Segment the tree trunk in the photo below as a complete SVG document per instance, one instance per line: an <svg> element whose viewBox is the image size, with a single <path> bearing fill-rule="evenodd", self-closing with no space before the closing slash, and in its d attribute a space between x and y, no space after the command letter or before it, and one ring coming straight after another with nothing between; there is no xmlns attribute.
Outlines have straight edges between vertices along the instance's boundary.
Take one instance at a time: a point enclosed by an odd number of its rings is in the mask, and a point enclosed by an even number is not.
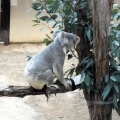
<svg viewBox="0 0 120 120"><path fill-rule="evenodd" d="M105 77L109 72L109 64L108 47L108 41L109 29L110 23L111 13L113 2L113 0L93 0L93 47L95 63L95 79L96 77L95 89L99 91L94 94L94 100L96 103L94 106L92 111L93 113L90 112L92 120L111 120L112 118L112 108L108 109L110 110L107 109L110 105L105 104L104 102L100 104L98 104L102 97L102 92L105 82Z"/></svg>
<svg viewBox="0 0 120 120"><path fill-rule="evenodd" d="M90 95L88 94L86 89L83 89L84 96L86 100L88 106L90 118L90 120L112 120L112 106L111 108L112 103L110 102L112 98L108 98L108 101L105 102L100 100L102 100L102 92L104 85L105 84L104 79L107 73L109 73L109 65L108 46L108 38L110 22L111 13L113 2L113 0L93 0L92 6L93 22L93 51L95 63L95 70L94 91L91 92ZM78 30L77 29L77 34L80 36L81 40L77 50L80 63L83 58L88 56L89 52L88 53L89 49L88 44L84 38L84 29L82 29L82 32ZM80 13L79 18L78 17L79 23L82 18L83 20L85 16L80 16L82 14ZM82 0L77 0L80 1ZM83 10L82 13L84 12Z"/></svg>

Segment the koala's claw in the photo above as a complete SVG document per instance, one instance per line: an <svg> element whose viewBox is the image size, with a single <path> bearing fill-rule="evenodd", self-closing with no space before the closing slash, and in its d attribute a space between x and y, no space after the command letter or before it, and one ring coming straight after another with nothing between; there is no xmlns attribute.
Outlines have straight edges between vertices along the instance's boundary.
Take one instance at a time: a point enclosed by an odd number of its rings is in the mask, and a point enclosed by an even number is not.
<svg viewBox="0 0 120 120"><path fill-rule="evenodd" d="M70 89L70 87L68 83L67 82L64 82L63 86L64 85L66 89Z"/></svg>

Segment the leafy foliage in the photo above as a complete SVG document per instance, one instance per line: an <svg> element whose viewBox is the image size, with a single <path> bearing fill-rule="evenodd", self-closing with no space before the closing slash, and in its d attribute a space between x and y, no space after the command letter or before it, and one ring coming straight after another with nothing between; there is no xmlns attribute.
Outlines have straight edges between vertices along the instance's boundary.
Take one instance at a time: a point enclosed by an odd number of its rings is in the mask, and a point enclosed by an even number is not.
<svg viewBox="0 0 120 120"><path fill-rule="evenodd" d="M72 68L65 73L67 73L67 77L71 77L75 72L75 75L81 73L81 79L85 79L81 86L81 88L85 89L86 88L89 95L93 92L94 92L95 78L95 63L93 55L93 40L92 33L93 35L92 26L92 12L89 8L85 7L89 4L90 0L79 0L79 4L77 4L77 0L38 0L33 2L32 7L37 12L35 15L36 19L32 21L35 23L34 26L38 25L45 22L49 24L53 23L52 29L48 27L50 26L45 25L45 28L40 29L44 31L46 27L47 28L51 30L51 34L52 33L54 28L56 28L60 30L66 30L64 31L75 33L76 29L82 30L80 29L83 28L85 32L84 31L84 35L85 41L86 39L89 44L90 49L89 53L90 53L87 57L83 58L82 62L80 63L76 66L73 64L73 68ZM109 97L112 97L113 105L112 107L115 108L119 115L120 115L120 68L119 64L120 54L120 7L116 4L114 4L115 8L112 10L111 21L109 39L109 64L110 68L109 73L104 77L105 81L102 92L102 99L103 101L107 101ZM78 18L82 15L79 11L84 10L84 13L86 17L79 22ZM47 46L51 41L52 40L47 34L45 39L44 40ZM69 50L68 55L68 60L72 58L72 57L76 57L77 58L75 54ZM47 15L43 15L46 11ZM82 65L82 69L81 71L81 67Z"/></svg>

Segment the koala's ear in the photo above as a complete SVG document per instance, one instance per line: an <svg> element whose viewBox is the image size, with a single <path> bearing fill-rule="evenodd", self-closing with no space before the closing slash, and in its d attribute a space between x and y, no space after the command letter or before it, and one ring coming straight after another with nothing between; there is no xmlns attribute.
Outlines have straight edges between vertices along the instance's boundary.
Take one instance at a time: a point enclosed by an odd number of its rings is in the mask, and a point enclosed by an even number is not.
<svg viewBox="0 0 120 120"><path fill-rule="evenodd" d="M65 32L62 32L61 35L61 42L62 46L66 46L64 45L68 44L68 39L66 37Z"/></svg>
<svg viewBox="0 0 120 120"><path fill-rule="evenodd" d="M53 35L54 38L62 31L58 30L54 32Z"/></svg>

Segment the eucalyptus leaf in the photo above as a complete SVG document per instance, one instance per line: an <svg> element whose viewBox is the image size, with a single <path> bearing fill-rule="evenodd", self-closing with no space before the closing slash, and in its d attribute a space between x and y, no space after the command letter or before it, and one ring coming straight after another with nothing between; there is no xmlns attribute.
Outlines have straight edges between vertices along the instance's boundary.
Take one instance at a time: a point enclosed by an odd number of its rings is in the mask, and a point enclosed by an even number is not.
<svg viewBox="0 0 120 120"><path fill-rule="evenodd" d="M120 73L120 66L117 66L117 69Z"/></svg>
<svg viewBox="0 0 120 120"><path fill-rule="evenodd" d="M28 59L26 60L29 61L32 57L28 55L27 56Z"/></svg>
<svg viewBox="0 0 120 120"><path fill-rule="evenodd" d="M115 68L117 69L117 65L115 60L112 58L110 60L110 64Z"/></svg>
<svg viewBox="0 0 120 120"><path fill-rule="evenodd" d="M86 73L84 80L85 84L88 86L90 86L91 80L90 81L90 76L87 74Z"/></svg>
<svg viewBox="0 0 120 120"><path fill-rule="evenodd" d="M92 66L94 62L92 58L88 61L88 62L85 68L85 69L91 66L91 64Z"/></svg>
<svg viewBox="0 0 120 120"><path fill-rule="evenodd" d="M36 23L40 23L41 22L37 19L38 20L31 20Z"/></svg>
<svg viewBox="0 0 120 120"><path fill-rule="evenodd" d="M86 7L87 2L83 2L81 3L79 8L82 9Z"/></svg>
<svg viewBox="0 0 120 120"><path fill-rule="evenodd" d="M57 17L56 13L55 15L54 13L51 17L52 19L56 19Z"/></svg>
<svg viewBox="0 0 120 120"><path fill-rule="evenodd" d="M112 43L117 46L119 46L119 44L115 39Z"/></svg>
<svg viewBox="0 0 120 120"><path fill-rule="evenodd" d="M35 17L37 17L43 13L40 11L38 11L36 15L35 13Z"/></svg>
<svg viewBox="0 0 120 120"><path fill-rule="evenodd" d="M35 24L32 26L36 26L40 24Z"/></svg>
<svg viewBox="0 0 120 120"><path fill-rule="evenodd" d="M119 48L118 46L114 46L113 48L112 46L111 52L112 54L116 53Z"/></svg>
<svg viewBox="0 0 120 120"><path fill-rule="evenodd" d="M46 16L41 16L43 17L38 18L44 21L45 21L50 17Z"/></svg>
<svg viewBox="0 0 120 120"><path fill-rule="evenodd" d="M81 63L82 64L90 57L88 56L84 58Z"/></svg>
<svg viewBox="0 0 120 120"><path fill-rule="evenodd" d="M117 78L114 76L110 76L110 79L114 81L117 81Z"/></svg>
<svg viewBox="0 0 120 120"><path fill-rule="evenodd" d="M104 88L102 94L102 95L104 101L108 95L110 91L110 89L111 89L109 84L107 84Z"/></svg>
<svg viewBox="0 0 120 120"><path fill-rule="evenodd" d="M113 86L117 93L119 93L119 89L118 85L114 82L113 81Z"/></svg>
<svg viewBox="0 0 120 120"><path fill-rule="evenodd" d="M120 98L117 102L117 108L115 108L116 111L119 115L120 117Z"/></svg>
<svg viewBox="0 0 120 120"><path fill-rule="evenodd" d="M120 74L116 74L115 76L116 76L118 82L120 82Z"/></svg>
<svg viewBox="0 0 120 120"><path fill-rule="evenodd" d="M118 108L117 102L117 98L115 94L113 96L113 104L115 108Z"/></svg>
<svg viewBox="0 0 120 120"><path fill-rule="evenodd" d="M90 26L87 30L87 32L86 32L88 40L91 41L91 31Z"/></svg>
<svg viewBox="0 0 120 120"><path fill-rule="evenodd" d="M108 83L109 79L109 75L108 73L105 77L105 82Z"/></svg>

